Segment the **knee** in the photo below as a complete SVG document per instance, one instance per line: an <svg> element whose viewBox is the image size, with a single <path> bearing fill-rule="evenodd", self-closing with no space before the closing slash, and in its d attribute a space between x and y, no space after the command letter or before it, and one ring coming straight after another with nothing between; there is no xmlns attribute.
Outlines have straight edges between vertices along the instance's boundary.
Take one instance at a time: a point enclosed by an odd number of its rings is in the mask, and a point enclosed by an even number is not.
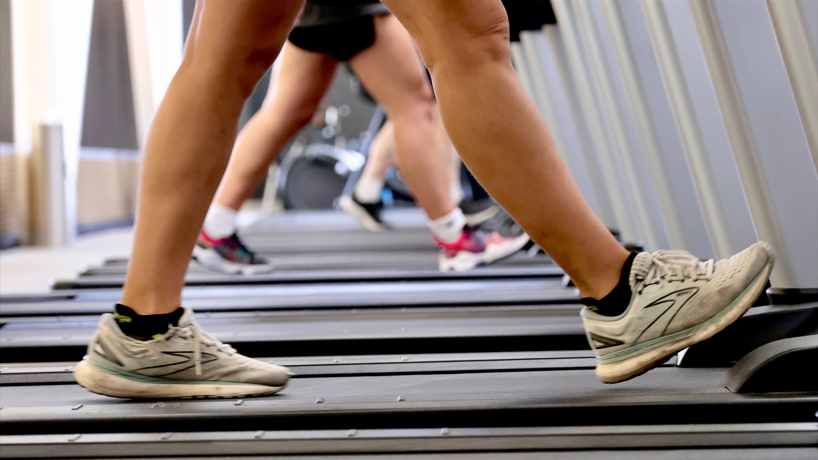
<svg viewBox="0 0 818 460"><path fill-rule="evenodd" d="M252 93L257 83L272 64L279 53L279 49L270 47L266 48L259 47L244 52L230 55L215 56L209 53L186 52L180 69L186 69L206 80L213 86L215 91L221 90L236 93L243 99L248 98Z"/></svg>
<svg viewBox="0 0 818 460"><path fill-rule="evenodd" d="M434 119L434 112L435 104L434 95L431 86L424 76L423 78L410 88L407 88L403 94L400 103L384 104L384 106L390 119L400 119L409 120L413 123L431 123Z"/></svg>
<svg viewBox="0 0 818 460"><path fill-rule="evenodd" d="M433 74L440 68L456 67L460 73L474 71L485 65L511 65L510 36L508 20L503 9L492 14L475 15L465 20L452 30L445 31L445 34L437 34L432 40L427 40L424 58L427 66Z"/></svg>

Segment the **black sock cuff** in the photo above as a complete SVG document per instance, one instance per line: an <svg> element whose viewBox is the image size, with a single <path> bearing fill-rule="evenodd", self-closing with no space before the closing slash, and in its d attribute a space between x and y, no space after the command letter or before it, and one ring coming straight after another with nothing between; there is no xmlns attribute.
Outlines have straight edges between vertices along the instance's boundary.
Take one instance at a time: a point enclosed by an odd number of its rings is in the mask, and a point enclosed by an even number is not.
<svg viewBox="0 0 818 460"><path fill-rule="evenodd" d="M596 313L606 316L617 316L624 312L630 302L632 294L629 282L629 278L632 265L637 253L632 251L623 266L620 275L620 280L610 293L601 299L587 298L582 298L580 302Z"/></svg>
<svg viewBox="0 0 818 460"><path fill-rule="evenodd" d="M133 338L141 340L149 340L160 334L167 332L169 325L177 326L180 319L184 313L184 309L180 307L172 312L164 314L148 315L139 315L131 308L122 304L117 303L114 310L114 317L123 333Z"/></svg>

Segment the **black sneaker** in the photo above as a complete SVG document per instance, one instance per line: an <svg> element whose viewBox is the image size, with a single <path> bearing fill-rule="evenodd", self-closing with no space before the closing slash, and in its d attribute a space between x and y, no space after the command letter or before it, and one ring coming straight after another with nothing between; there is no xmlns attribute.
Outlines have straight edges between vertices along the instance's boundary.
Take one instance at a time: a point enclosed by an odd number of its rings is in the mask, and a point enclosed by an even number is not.
<svg viewBox="0 0 818 460"><path fill-rule="evenodd" d="M344 196L340 197L339 202L340 207L346 212L355 218L369 231L376 232L387 230L389 227L381 220L381 212L383 209L383 202L380 200L374 203L363 203L358 200L353 193L351 196Z"/></svg>

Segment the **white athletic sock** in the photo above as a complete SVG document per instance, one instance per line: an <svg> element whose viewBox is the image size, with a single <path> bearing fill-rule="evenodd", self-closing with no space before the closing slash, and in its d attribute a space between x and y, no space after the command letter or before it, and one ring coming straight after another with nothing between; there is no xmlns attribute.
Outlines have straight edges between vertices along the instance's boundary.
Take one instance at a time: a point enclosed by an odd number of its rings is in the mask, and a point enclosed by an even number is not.
<svg viewBox="0 0 818 460"><path fill-rule="evenodd" d="M216 204L212 204L205 219L204 226L205 233L210 237L216 239L228 237L232 235L237 230L236 219L238 211L222 205Z"/></svg>
<svg viewBox="0 0 818 460"><path fill-rule="evenodd" d="M442 217L427 223L434 236L443 242L450 243L459 239L466 224L466 219L462 211L458 206L453 211Z"/></svg>
<svg viewBox="0 0 818 460"><path fill-rule="evenodd" d="M358 201L365 203L374 203L379 202L384 185L384 180L372 177L362 176L357 183L354 189L354 194Z"/></svg>
<svg viewBox="0 0 818 460"><path fill-rule="evenodd" d="M450 194L454 203L460 203L464 198L464 193L462 188L459 183L453 183L450 188Z"/></svg>

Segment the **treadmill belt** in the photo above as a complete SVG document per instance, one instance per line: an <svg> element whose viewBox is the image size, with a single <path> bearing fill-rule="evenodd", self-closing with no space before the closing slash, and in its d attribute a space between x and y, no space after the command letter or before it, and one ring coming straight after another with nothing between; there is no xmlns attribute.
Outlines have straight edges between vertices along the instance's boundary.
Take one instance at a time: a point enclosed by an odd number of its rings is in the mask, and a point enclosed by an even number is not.
<svg viewBox="0 0 818 460"><path fill-rule="evenodd" d="M374 269L393 270L420 270L433 271L438 269L438 254L434 251L387 251L377 252L356 251L352 252L317 253L313 254L277 254L261 253L271 258L277 272L316 270L370 270ZM543 255L532 257L524 253L518 253L506 259L493 263L490 268L505 267L529 267L554 266L550 259ZM102 266L88 269L83 272L83 276L113 276L118 275L124 278L127 268L127 260L117 259ZM189 267L190 273L211 273L212 271L192 262Z"/></svg>
<svg viewBox="0 0 818 460"><path fill-rule="evenodd" d="M288 271L278 270L267 274L245 275L227 275L205 269L194 263L189 266L186 278L186 286L277 284L329 283L342 282L423 281L465 280L525 278L549 278L562 277L565 271L553 264L513 267L485 267L463 272L428 270L371 269L367 270L312 270L304 271L294 270ZM124 276L122 270L116 269L116 273L107 266L84 269L79 279L57 281L52 287L57 290L95 289L113 289L122 287Z"/></svg>

